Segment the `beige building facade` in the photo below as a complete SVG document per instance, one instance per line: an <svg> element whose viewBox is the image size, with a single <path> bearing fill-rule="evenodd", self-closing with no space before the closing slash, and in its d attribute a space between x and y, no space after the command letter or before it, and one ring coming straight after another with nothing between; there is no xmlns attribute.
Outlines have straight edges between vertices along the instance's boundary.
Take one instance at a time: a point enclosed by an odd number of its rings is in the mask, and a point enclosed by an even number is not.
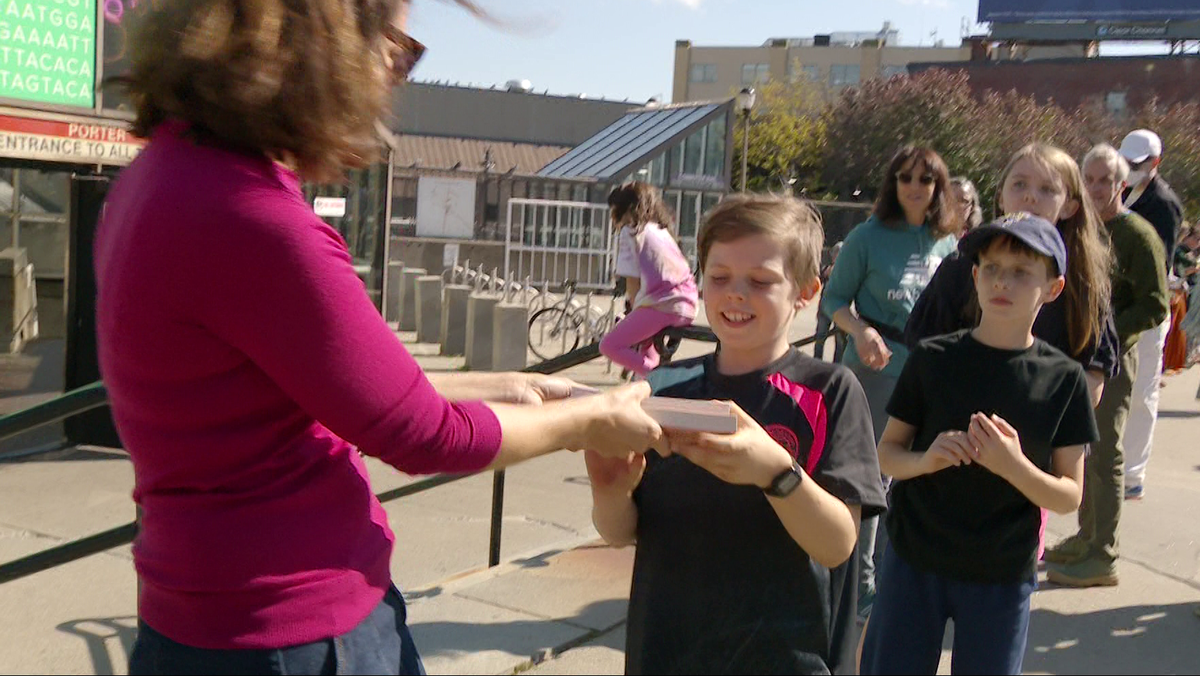
<svg viewBox="0 0 1200 676"><path fill-rule="evenodd" d="M885 77L904 72L910 62L969 61L973 50L967 44L957 47L932 47L894 46L888 43L886 32L879 37L841 42L831 39L829 35L810 38L774 38L757 47L694 46L689 40L676 41L672 96L674 102L716 99L730 96L745 87L751 87L769 80L796 82L806 79L826 85L833 91L877 77Z"/></svg>

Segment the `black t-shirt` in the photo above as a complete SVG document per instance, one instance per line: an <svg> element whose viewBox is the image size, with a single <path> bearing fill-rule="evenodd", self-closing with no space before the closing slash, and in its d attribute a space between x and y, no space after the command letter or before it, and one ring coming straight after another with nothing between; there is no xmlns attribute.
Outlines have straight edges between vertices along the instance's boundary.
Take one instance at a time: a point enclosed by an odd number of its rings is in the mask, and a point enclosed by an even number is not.
<svg viewBox="0 0 1200 676"><path fill-rule="evenodd" d="M917 301L908 319L905 329L905 342L911 349L922 339L975 327L978 321L968 313L975 307L971 260L958 251L944 259ZM1119 351L1120 342L1111 312L1106 313L1102 334L1096 338L1078 354L1073 354L1068 329L1066 302L1067 295L1063 293L1054 301L1043 306L1037 317L1032 331L1035 336L1073 358L1088 370L1101 372L1107 377L1115 376L1120 366Z"/></svg>
<svg viewBox="0 0 1200 676"><path fill-rule="evenodd" d="M787 532L759 487L727 484L679 455L663 458L648 451L646 472L634 495L638 510L637 543L627 629L626 672L630 674L685 673L839 673L853 670L853 632L857 590L855 556L832 571L811 560ZM722 399L735 401L808 470L809 478L846 503L861 505L864 517L877 514L885 507L868 404L860 385L848 369L807 357L794 350L762 370L739 376L719 375L713 354L656 369L648 378L657 395L694 399Z"/></svg>
<svg viewBox="0 0 1200 676"><path fill-rule="evenodd" d="M923 453L942 431L967 430L973 413L998 414L1018 432L1023 453L1039 468L1050 473L1053 449L1092 443L1099 438L1084 374L1080 365L1040 339L1026 350L1001 350L975 341L969 330L922 341L910 354L888 405L888 415L918 428L910 450ZM887 524L894 550L913 567L955 579L984 583L1010 583L1033 579L1041 516L1039 508L1008 482L976 463L894 482Z"/></svg>

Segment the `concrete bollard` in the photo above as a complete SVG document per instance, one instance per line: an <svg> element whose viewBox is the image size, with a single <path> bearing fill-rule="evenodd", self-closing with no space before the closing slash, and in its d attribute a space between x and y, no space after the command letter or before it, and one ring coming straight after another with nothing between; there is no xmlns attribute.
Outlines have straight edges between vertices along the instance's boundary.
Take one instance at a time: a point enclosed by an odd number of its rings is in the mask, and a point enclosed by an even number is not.
<svg viewBox="0 0 1200 676"><path fill-rule="evenodd" d="M492 371L494 315L494 309L501 299L497 294L479 293L469 295L467 314L465 355L467 370Z"/></svg>
<svg viewBox="0 0 1200 676"><path fill-rule="evenodd" d="M501 302L494 307L493 347L492 368L496 371L513 371L525 368L527 364L527 348L529 315L528 306L513 302Z"/></svg>
<svg viewBox="0 0 1200 676"><path fill-rule="evenodd" d="M440 275L426 275L416 279L416 320L417 342L422 343L438 343L440 336L443 280Z"/></svg>
<svg viewBox="0 0 1200 676"><path fill-rule="evenodd" d="M440 354L447 356L460 356L465 354L468 301L471 294L471 287L464 285L448 285L444 289L440 326Z"/></svg>
<svg viewBox="0 0 1200 676"><path fill-rule="evenodd" d="M402 274L401 291L400 295L401 301L401 310L399 318L399 329L403 331L416 331L416 290L415 285L417 278L426 275L426 270L419 268L405 268Z"/></svg>
<svg viewBox="0 0 1200 676"><path fill-rule="evenodd" d="M401 293L402 277L405 266L402 261L389 261L387 269L386 294L384 313L385 320L389 322L398 322L401 308Z"/></svg>

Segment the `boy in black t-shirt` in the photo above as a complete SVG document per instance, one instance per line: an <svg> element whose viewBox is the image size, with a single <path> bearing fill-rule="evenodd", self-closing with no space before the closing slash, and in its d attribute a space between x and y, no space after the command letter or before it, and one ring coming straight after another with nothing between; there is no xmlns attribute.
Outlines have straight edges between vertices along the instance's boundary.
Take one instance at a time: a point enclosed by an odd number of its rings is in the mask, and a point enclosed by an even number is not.
<svg viewBox="0 0 1200 676"><path fill-rule="evenodd" d="M852 555L861 518L879 513L884 506L868 405L861 387L848 369L803 355L788 344L788 329L797 311L814 298L820 286L817 276L822 234L819 218L809 205L792 198L756 196L727 199L709 215L698 242L705 310L721 346L715 354L662 367L648 375L657 395L694 399L721 399L733 401L739 428L732 436L667 431L672 453L649 452L613 462L587 453L597 531L612 545L637 544L627 628L626 673L851 673L857 586Z"/></svg>
<svg viewBox="0 0 1200 676"><path fill-rule="evenodd" d="M978 328L922 341L909 357L889 405L890 419L879 445L880 466L895 479L887 525L891 541L882 565L882 581L865 634L861 674L936 672L947 619L955 622L952 670L956 673L1020 674L1026 644L1031 594L1036 585L1036 556L1042 507L1062 514L1077 510L1081 500L1085 445L1099 438L1081 365L1030 333L1039 309L1063 292L1067 255L1061 236L1050 222L1028 214L1014 214L972 231L963 241L961 249L975 261L973 274L983 317Z"/></svg>

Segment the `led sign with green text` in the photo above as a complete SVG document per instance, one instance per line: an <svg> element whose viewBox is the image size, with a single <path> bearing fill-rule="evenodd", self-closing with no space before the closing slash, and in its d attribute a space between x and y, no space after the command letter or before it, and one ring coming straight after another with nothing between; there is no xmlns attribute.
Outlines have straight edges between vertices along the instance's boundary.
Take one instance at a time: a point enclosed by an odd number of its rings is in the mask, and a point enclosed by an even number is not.
<svg viewBox="0 0 1200 676"><path fill-rule="evenodd" d="M0 98L18 99L41 103L90 107L94 105L96 10L96 0L0 0Z"/></svg>

